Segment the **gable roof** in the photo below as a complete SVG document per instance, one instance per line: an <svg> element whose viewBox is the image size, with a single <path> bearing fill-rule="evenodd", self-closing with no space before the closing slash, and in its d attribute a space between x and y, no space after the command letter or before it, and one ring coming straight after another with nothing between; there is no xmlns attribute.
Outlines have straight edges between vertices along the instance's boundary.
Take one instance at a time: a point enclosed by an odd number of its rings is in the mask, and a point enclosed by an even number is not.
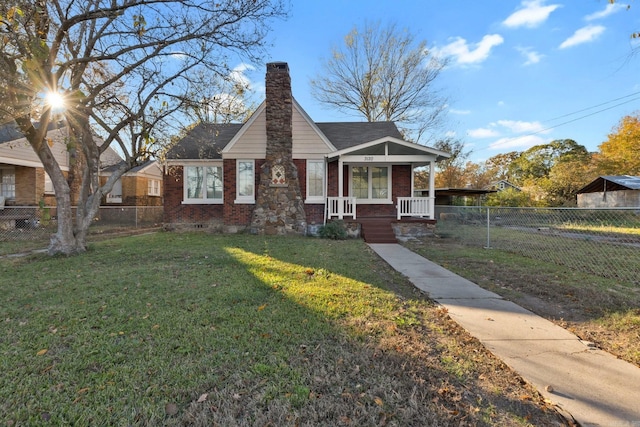
<svg viewBox="0 0 640 427"><path fill-rule="evenodd" d="M167 151L166 156L167 160L175 160L222 159L221 152L237 134L243 126L243 124L232 123L222 124L200 123L188 132L186 136L180 140Z"/></svg>
<svg viewBox="0 0 640 427"><path fill-rule="evenodd" d="M640 176L619 175L617 176L601 176L585 186L577 192L578 194L608 191L633 190L640 190Z"/></svg>
<svg viewBox="0 0 640 427"><path fill-rule="evenodd" d="M333 145L339 150L352 147L376 140L385 137L391 137L399 139L403 138L396 126L394 122L327 122L325 123L316 123L316 125Z"/></svg>
<svg viewBox="0 0 640 427"><path fill-rule="evenodd" d="M251 118L246 124L231 123L227 124L219 124L201 123L188 132L188 134L169 149L166 154L167 160L195 160L206 159L211 160L222 159L222 152L229 150L234 143L238 141L244 131L252 124ZM394 122L337 122L315 123L309 119L309 123L319 132L320 137L338 151L340 151L373 142L377 142L383 138L390 138L397 141L402 141L402 136ZM252 116L253 120L262 111L261 107ZM415 144L406 142L412 146ZM415 146L425 148L416 144Z"/></svg>
<svg viewBox="0 0 640 427"><path fill-rule="evenodd" d="M0 126L0 144L17 140L25 138L18 125L15 121L11 121ZM64 122L50 122L48 126L47 132L57 129L61 129L65 127ZM38 126L36 123L36 129Z"/></svg>

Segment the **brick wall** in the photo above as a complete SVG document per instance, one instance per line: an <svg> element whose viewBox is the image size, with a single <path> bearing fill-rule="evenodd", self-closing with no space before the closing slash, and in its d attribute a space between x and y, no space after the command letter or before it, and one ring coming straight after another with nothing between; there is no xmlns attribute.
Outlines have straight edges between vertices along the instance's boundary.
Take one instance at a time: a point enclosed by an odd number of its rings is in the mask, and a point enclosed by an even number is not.
<svg viewBox="0 0 640 427"><path fill-rule="evenodd" d="M38 175L36 168L17 166L15 168L15 197L14 204L18 206L24 205L28 206L37 205L40 197L43 193L44 187L44 174L42 170L41 174L42 184L42 193L37 193L38 183L37 185Z"/></svg>
<svg viewBox="0 0 640 427"><path fill-rule="evenodd" d="M183 166L169 166L163 177L164 213L164 217L163 221L166 223L205 223L214 222L222 217L223 205L215 205L182 204L183 198Z"/></svg>

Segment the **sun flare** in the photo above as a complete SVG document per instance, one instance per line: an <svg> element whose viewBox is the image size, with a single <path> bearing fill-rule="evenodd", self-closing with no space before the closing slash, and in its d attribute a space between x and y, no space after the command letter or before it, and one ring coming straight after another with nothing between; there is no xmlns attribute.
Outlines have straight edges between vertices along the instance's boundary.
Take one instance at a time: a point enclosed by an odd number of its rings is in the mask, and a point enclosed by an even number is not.
<svg viewBox="0 0 640 427"><path fill-rule="evenodd" d="M50 106L53 110L59 110L64 109L65 105L65 101L63 95L58 92L48 92L45 97L46 104Z"/></svg>

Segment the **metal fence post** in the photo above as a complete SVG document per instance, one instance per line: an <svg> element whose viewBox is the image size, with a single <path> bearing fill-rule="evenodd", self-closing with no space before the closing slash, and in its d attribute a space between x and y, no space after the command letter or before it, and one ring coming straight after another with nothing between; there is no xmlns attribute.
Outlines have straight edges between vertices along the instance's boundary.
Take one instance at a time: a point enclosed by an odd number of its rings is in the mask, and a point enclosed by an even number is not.
<svg viewBox="0 0 640 427"><path fill-rule="evenodd" d="M491 248L490 239L490 207L487 206L486 209L487 213L486 217L487 235L487 239L485 249L489 249Z"/></svg>

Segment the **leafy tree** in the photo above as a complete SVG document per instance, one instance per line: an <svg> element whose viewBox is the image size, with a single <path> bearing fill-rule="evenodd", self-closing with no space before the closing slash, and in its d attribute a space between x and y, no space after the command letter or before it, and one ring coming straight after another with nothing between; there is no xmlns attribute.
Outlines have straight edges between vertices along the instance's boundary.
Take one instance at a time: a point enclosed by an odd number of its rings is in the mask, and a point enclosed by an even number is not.
<svg viewBox="0 0 640 427"><path fill-rule="evenodd" d="M492 178L492 182L503 180L511 180L510 169L511 165L520 155L520 153L516 151L504 153L493 156L485 161L485 168Z"/></svg>
<svg viewBox="0 0 640 427"><path fill-rule="evenodd" d="M486 206L519 207L532 206L532 200L526 192L520 191L512 188L508 188L504 190L489 194L486 199Z"/></svg>
<svg viewBox="0 0 640 427"><path fill-rule="evenodd" d="M75 254L86 250L86 233L98 209L101 199L124 173L153 154L152 148L171 121L170 117L182 108L185 98L179 95L191 91L190 74L205 68L210 75L229 75L228 62L240 55L256 61L272 19L286 16L283 0L208 0L194 2L187 0L0 0L0 116L14 120L37 154L52 181L56 195L58 228L49 245L49 253ZM52 155L45 138L49 123L56 118L52 107L42 102L46 92L56 92L63 95L66 105L63 115L70 132L68 145L77 167L68 180L80 183L74 222L70 184ZM124 155L125 161L102 186L98 178L100 154L113 144Z"/></svg>
<svg viewBox="0 0 640 427"><path fill-rule="evenodd" d="M608 140L602 143L599 147L599 152L596 156L597 169L601 175L640 175L640 114L624 116L619 123L608 136Z"/></svg>
<svg viewBox="0 0 640 427"><path fill-rule="evenodd" d="M447 138L437 141L433 147L451 154L449 158L438 162L436 166L437 170L437 174L435 178L436 187L463 188L468 185L464 180L464 172L466 160L472 152L466 150L463 141L453 138Z"/></svg>
<svg viewBox="0 0 640 427"><path fill-rule="evenodd" d="M362 115L368 122L383 121L396 121L406 137L419 141L426 130L435 128L443 118L446 102L435 87L435 83L445 63L434 58L428 49L425 41L417 41L415 35L407 30L400 30L393 23L384 27L379 24L366 24L361 31L356 26L344 39L344 47L333 49L330 58L325 61L321 72L311 83L312 92L315 98L322 103L333 108Z"/></svg>
<svg viewBox="0 0 640 427"><path fill-rule="evenodd" d="M571 205L575 203L575 193L587 182L584 175L591 160L591 156L585 147L570 139L556 140L546 144L535 146L521 153L514 159L509 168L509 174L513 182L526 192L534 202L548 206L554 206ZM577 173L578 169L584 171L584 174ZM576 173L571 174L572 168Z"/></svg>
<svg viewBox="0 0 640 427"><path fill-rule="evenodd" d="M564 139L562 140L555 140L547 144L534 146L520 154L511 164L509 169L509 173L516 184L521 185L528 179L538 179L548 177L551 169L557 162L588 156L588 152L585 147L570 139Z"/></svg>

